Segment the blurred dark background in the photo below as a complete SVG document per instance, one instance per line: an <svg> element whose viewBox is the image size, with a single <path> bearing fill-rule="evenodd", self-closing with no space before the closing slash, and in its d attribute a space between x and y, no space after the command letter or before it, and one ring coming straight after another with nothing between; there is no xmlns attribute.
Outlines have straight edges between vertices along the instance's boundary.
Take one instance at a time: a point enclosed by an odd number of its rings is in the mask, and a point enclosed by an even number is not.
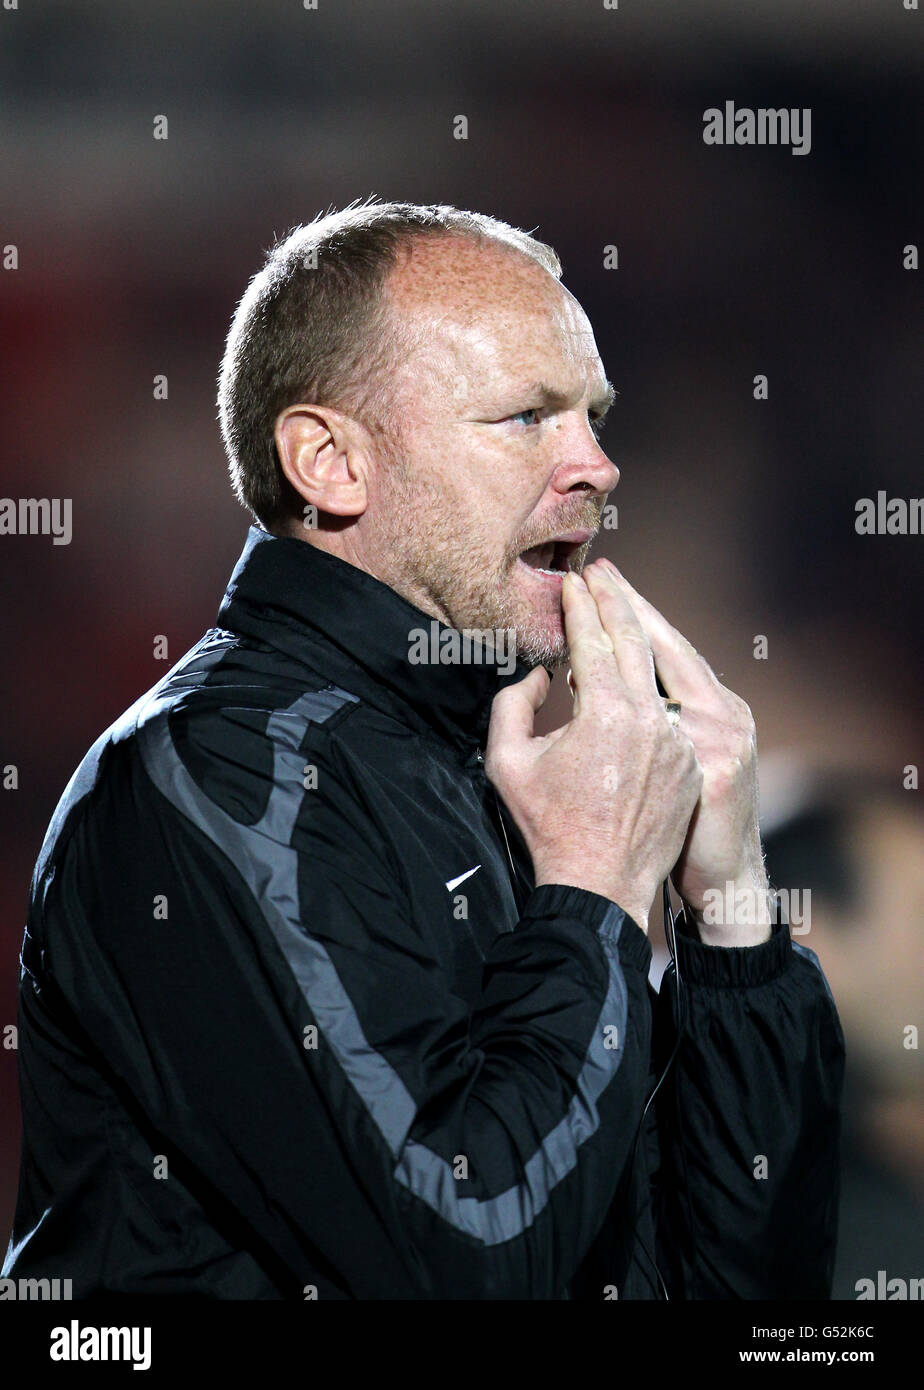
<svg viewBox="0 0 924 1390"><path fill-rule="evenodd" d="M819 952L840 1007L848 1043L848 1145L837 1297L853 1298L859 1277L924 1277L924 1131L920 1050L906 1046L906 1026L921 1027L924 849L919 791L903 785L906 766L922 764L922 536L856 534L857 498L923 496L921 406L924 365L921 272L903 268L903 247L924 243L921 166L924 15L895 0L622 1L616 10L583 1L322 0L310 11L298 1L69 0L0 10L0 249L16 246L19 267L0 269L0 411L4 496L73 499L73 541L56 547L49 536L2 536L2 767L16 766L19 786L1 792L0 1026L16 1021L17 960L32 868L57 797L91 741L210 626L249 521L231 496L214 410L215 379L232 308L277 234L365 194L475 208L536 232L561 254L565 282L586 307L617 397L605 443L621 470L617 526L600 545L750 703L759 722L767 844L777 884L814 891L812 930L798 939ZM812 150L703 144L703 110L729 100L739 106L812 108ZM0 1050L0 1241L5 1246L15 1198L19 1144L15 1050ZM546 718L564 718L569 700L559 680ZM769 399L753 399L756 374L768 376ZM455 116L468 117L468 140L453 139ZM153 139L155 117L168 117L168 139ZM157 636L168 637L169 661L154 659ZM605 246L618 247L618 269L604 269ZM767 637L767 659L754 659L756 636Z"/></svg>

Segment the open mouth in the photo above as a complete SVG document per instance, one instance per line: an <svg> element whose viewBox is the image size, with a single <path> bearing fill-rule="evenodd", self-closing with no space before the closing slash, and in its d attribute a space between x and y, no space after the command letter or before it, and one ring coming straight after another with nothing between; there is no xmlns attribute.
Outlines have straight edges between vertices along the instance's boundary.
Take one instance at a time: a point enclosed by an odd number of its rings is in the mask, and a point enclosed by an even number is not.
<svg viewBox="0 0 924 1390"><path fill-rule="evenodd" d="M542 575L560 579L573 567L570 562L573 555L583 547L593 534L591 531L580 531L550 540L521 552L518 558L524 565Z"/></svg>

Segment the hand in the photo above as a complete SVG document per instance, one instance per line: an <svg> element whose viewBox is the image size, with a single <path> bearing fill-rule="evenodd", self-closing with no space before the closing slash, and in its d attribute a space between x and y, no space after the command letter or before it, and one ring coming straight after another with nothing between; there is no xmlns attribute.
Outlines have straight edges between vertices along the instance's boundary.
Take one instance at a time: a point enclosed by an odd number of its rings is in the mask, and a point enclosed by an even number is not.
<svg viewBox="0 0 924 1390"><path fill-rule="evenodd" d="M721 684L707 663L649 602L640 596L609 561L601 561L609 569L649 640L659 678L670 698L682 704L679 728L691 740L704 775L702 788L683 848L671 876L677 891L695 913L701 939L711 945L753 945L770 938L770 895L759 838L756 730L748 704ZM727 903L735 904L737 920L728 921ZM719 913L703 910L719 904Z"/></svg>
<svg viewBox="0 0 924 1390"><path fill-rule="evenodd" d="M562 603L576 691L570 722L546 736L534 736L534 717L549 691L549 676L541 666L494 697L486 751L485 769L514 817L532 857L536 883L572 884L612 899L646 931L650 905L658 885L677 861L703 781L690 738L670 726L657 690L651 649L633 609L614 579L592 565L586 580L573 573L564 579Z"/></svg>

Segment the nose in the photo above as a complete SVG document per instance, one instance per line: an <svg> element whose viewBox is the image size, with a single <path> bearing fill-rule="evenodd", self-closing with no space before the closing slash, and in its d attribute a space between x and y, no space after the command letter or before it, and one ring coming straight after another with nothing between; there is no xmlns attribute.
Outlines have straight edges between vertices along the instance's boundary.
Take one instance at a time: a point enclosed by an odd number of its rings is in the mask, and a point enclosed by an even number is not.
<svg viewBox="0 0 924 1390"><path fill-rule="evenodd" d="M585 425L586 434L578 440L573 436L560 440L567 452L567 459L556 467L551 481L554 489L564 494L579 488L604 495L613 490L619 481L620 473L618 468L607 455Z"/></svg>

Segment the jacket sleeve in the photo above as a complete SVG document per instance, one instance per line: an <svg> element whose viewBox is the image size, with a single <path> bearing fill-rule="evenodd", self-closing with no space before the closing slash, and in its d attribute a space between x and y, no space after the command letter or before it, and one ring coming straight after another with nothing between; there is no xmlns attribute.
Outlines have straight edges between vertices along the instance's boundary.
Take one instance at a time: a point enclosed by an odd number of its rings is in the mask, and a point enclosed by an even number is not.
<svg viewBox="0 0 924 1390"><path fill-rule="evenodd" d="M148 726L142 753L122 745L75 828L44 896L45 969L88 1044L158 1135L162 1150L219 1209L233 1211L254 1244L288 1273L293 1298L322 1271L332 1296L363 1298L559 1298L605 1216L629 1153L643 1102L652 1031L645 985L651 948L639 927L609 900L573 887L546 885L532 891L516 930L500 934L486 961L482 996L473 1011L452 992L444 959L406 909L400 869L389 863L362 806L322 744L296 759L324 765L316 790L280 783L281 768L263 770L275 793L262 809L238 791L240 750L214 750L204 774L192 777L161 717Z"/></svg>
<svg viewBox="0 0 924 1390"><path fill-rule="evenodd" d="M663 982L655 1017L654 1051L660 1072L674 1047L680 1016L686 1018L681 1044L655 1104L660 1155L657 1196L659 1261L672 1299L828 1299L832 1285L838 1214L840 1105L844 1065L844 1040L834 1001L815 953L792 941L786 924L777 924L769 941L751 948L710 947L689 935L678 935L680 987L672 973Z"/></svg>

